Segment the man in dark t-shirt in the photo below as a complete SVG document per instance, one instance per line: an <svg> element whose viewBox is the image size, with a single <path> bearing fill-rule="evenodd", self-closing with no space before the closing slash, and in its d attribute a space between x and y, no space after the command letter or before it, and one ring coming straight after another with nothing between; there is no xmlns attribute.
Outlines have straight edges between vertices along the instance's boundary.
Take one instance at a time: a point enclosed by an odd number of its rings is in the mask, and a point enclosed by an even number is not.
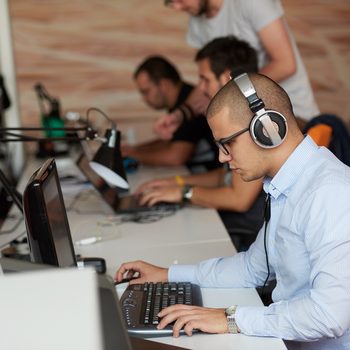
<svg viewBox="0 0 350 350"><path fill-rule="evenodd" d="M210 129L204 116L199 116L191 120L184 120L180 127L169 141L159 139L135 146L122 146L122 152L123 156L129 156L144 164L153 165L188 165L191 171L203 171L221 166L218 160L218 151L213 141L213 137ZM134 77L136 85L145 102L154 109L159 110L164 110L171 112L183 104L192 90L193 86L183 81L180 76L174 65L164 58L159 56L151 56L141 63L134 73Z"/></svg>
<svg viewBox="0 0 350 350"><path fill-rule="evenodd" d="M223 167L200 174L191 174L186 176L165 178L158 178L147 182L140 186L136 193L142 194L141 204L153 205L160 201L175 202L187 201L193 204L217 209L222 220L238 250L243 250L255 239L255 235L259 230L264 220L263 214L265 194L262 190L262 180L244 182L238 173L232 172L229 168ZM198 51L195 58L198 67L199 81L198 86L208 98L212 98L230 79L230 75L240 74L242 72L257 72L257 58L255 50L245 42L234 37L230 36L215 39Z"/></svg>

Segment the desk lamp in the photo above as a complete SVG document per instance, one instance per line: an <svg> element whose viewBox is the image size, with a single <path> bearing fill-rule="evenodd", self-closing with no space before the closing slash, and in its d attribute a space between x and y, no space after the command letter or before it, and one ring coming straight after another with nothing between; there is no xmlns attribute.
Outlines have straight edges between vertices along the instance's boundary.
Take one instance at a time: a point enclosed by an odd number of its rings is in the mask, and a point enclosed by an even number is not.
<svg viewBox="0 0 350 350"><path fill-rule="evenodd" d="M87 112L87 126L83 127L44 128L42 127L16 127L0 128L0 142L15 142L44 141L48 140L53 141L79 141L97 140L103 143L102 144L90 163L91 168L106 181L114 186L125 189L129 188L122 160L120 148L120 131L117 130L116 125L104 112L97 108L89 108ZM100 137L89 125L89 116L94 110L104 116L112 125L111 129L107 129L104 137ZM79 136L76 134L59 137L33 137L22 134L23 131L45 131L78 132L85 132L85 135ZM12 187L4 174L0 168L0 181L4 186L5 189L12 198L21 211L21 195Z"/></svg>

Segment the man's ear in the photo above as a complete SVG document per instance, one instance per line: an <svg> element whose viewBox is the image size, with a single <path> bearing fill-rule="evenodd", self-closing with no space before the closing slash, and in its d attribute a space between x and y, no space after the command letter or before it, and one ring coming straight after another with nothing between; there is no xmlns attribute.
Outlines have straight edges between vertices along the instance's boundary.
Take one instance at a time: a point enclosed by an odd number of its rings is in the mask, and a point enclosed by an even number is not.
<svg viewBox="0 0 350 350"><path fill-rule="evenodd" d="M223 86L231 80L230 74L230 70L229 69L225 69L223 73L222 72L220 76L219 77L219 81L222 86Z"/></svg>

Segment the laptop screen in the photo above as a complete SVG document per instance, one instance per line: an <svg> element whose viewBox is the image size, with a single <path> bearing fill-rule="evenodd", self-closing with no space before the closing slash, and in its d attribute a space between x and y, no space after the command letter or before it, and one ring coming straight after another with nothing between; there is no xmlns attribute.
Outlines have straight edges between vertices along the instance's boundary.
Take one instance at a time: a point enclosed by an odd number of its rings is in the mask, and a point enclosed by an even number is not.
<svg viewBox="0 0 350 350"><path fill-rule="evenodd" d="M119 191L117 188L110 185L102 178L90 167L88 158L83 152L78 159L76 163L79 168L89 181L98 191L102 197L112 208L114 210L119 207L120 200L119 195Z"/></svg>
<svg viewBox="0 0 350 350"><path fill-rule="evenodd" d="M24 213L32 261L36 263L42 263L62 267L76 266L76 260L71 235L64 203L61 188L58 177L56 165L54 159L49 159L33 174L28 183L24 192L23 201Z"/></svg>

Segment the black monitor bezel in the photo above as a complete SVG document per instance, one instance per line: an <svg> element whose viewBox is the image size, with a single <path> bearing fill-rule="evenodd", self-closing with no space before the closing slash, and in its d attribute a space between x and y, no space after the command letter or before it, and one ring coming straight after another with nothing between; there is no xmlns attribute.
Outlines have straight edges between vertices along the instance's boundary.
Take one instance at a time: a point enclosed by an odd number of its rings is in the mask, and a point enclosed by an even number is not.
<svg viewBox="0 0 350 350"><path fill-rule="evenodd" d="M23 195L23 203L24 215L30 249L30 254L32 262L63 267L70 267L60 265L51 227L50 227L48 214L46 208L43 192L43 187L46 181L53 176L57 185L59 200L63 206L63 222L69 234L68 240L72 254L72 258L73 266L77 266L77 264L67 216L55 161L53 158L50 158L33 174L29 180Z"/></svg>

